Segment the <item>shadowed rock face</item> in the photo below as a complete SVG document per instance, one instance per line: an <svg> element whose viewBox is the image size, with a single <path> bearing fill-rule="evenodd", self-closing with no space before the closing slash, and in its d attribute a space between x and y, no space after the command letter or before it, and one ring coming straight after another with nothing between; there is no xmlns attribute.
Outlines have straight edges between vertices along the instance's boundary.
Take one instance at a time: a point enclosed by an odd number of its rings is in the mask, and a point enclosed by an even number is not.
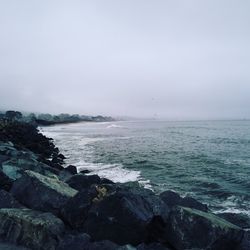
<svg viewBox="0 0 250 250"><path fill-rule="evenodd" d="M66 182L68 185L75 189L80 191L80 190L88 188L92 185L95 184L99 184L101 182L101 178L97 175L91 175L75 174L77 175L73 175L70 179L69 178Z"/></svg>
<svg viewBox="0 0 250 250"><path fill-rule="evenodd" d="M30 250L30 248L28 248L20 246L12 245L14 244L2 243L0 241L0 249L3 250Z"/></svg>
<svg viewBox="0 0 250 250"><path fill-rule="evenodd" d="M206 212L208 212L208 208L206 204L203 204L194 199L195 198L189 197L187 196L183 198L178 194L174 192L169 190L170 191L165 191L160 194L160 198L171 208L175 207L176 206L180 206L192 208Z"/></svg>
<svg viewBox="0 0 250 250"><path fill-rule="evenodd" d="M195 248L202 249L225 250L235 249L242 239L244 233L242 229L210 213L203 212L198 210L182 207L177 207L170 212L170 216L166 232L166 238L168 242L178 250Z"/></svg>
<svg viewBox="0 0 250 250"><path fill-rule="evenodd" d="M58 243L58 237L63 234L64 230L64 225L62 221L53 215L49 213L44 213L28 209L0 209L0 237L2 240L10 242L15 244L19 244L32 249L43 250L55 250Z"/></svg>
<svg viewBox="0 0 250 250"><path fill-rule="evenodd" d="M13 182L13 180L12 180L4 173L0 170L0 188L5 190L8 191L11 189Z"/></svg>
<svg viewBox="0 0 250 250"><path fill-rule="evenodd" d="M22 205L16 200L15 199L12 195L4 190L0 190L0 208L26 208Z"/></svg>
<svg viewBox="0 0 250 250"><path fill-rule="evenodd" d="M68 199L74 196L78 192L73 189L66 184L62 182L55 178L50 178L34 172L32 171L25 171L25 174L14 183L11 192L16 199L26 206L33 209L47 212L51 212L57 214L62 206L66 203Z"/></svg>
<svg viewBox="0 0 250 250"><path fill-rule="evenodd" d="M120 190L108 196L98 203L94 204L89 211L86 219L83 225L83 231L89 233L94 240L101 240L108 239L115 242L120 245L127 244L137 245L147 239L148 235L148 227L151 221L155 216L153 207L142 195L122 190Z"/></svg>

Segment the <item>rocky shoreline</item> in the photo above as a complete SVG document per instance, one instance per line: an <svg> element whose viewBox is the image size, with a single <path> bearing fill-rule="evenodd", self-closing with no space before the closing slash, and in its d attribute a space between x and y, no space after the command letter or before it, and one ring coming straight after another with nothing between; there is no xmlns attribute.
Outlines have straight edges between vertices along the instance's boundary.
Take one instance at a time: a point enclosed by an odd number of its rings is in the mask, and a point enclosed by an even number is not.
<svg viewBox="0 0 250 250"><path fill-rule="evenodd" d="M79 174L74 166L62 167L64 157L55 146L52 140L43 136L33 125L14 122L0 127L0 249L22 250L26 249L51 250L95 250L116 250L134 249L143 250L184 249L245 250L250 249L250 239L249 224L234 214L224 214L219 217L211 212L208 206L190 197L182 197L172 191L166 191L157 196L150 190L140 187L138 183L119 184L84 171Z"/></svg>

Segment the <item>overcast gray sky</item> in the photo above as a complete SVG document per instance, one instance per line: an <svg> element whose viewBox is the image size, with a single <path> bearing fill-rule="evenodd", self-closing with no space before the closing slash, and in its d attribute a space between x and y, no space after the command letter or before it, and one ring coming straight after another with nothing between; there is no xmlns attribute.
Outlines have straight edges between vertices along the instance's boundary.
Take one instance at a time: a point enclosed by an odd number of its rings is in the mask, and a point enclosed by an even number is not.
<svg viewBox="0 0 250 250"><path fill-rule="evenodd" d="M67 112L73 113L159 117L173 119L250 118L250 0L112 0L87 1L81 0L21 0L0 0L0 108L54 113Z"/></svg>

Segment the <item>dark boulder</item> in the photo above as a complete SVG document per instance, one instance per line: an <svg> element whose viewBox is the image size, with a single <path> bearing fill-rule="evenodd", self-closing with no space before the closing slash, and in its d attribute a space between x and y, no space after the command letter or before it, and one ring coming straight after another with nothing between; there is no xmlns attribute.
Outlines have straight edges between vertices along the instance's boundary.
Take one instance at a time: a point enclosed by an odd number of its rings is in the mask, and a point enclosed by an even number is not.
<svg viewBox="0 0 250 250"><path fill-rule="evenodd" d="M64 239L61 239L59 244L56 250L82 250L86 248L90 242L90 236L86 234L79 234L75 235L67 234L62 238Z"/></svg>
<svg viewBox="0 0 250 250"><path fill-rule="evenodd" d="M179 205L185 207L193 208L201 211L208 212L208 208L206 204L201 204L203 203L199 202L195 199L191 197L185 196L187 197L182 198Z"/></svg>
<svg viewBox="0 0 250 250"><path fill-rule="evenodd" d="M59 173L56 169L54 169L43 163L39 162L35 159L29 158L13 158L8 161L2 163L1 171L10 178L10 179L15 180L19 178L23 175L26 170L30 170L50 177L53 177Z"/></svg>
<svg viewBox="0 0 250 250"><path fill-rule="evenodd" d="M0 190L0 208L24 208L24 206L19 203L12 195L12 194L9 193L4 190Z"/></svg>
<svg viewBox="0 0 250 250"><path fill-rule="evenodd" d="M75 166L71 165L68 166L64 169L69 172L73 175L77 174L77 168Z"/></svg>
<svg viewBox="0 0 250 250"><path fill-rule="evenodd" d="M11 179L4 173L0 170L0 189L5 189L3 190L9 191L11 189L13 182L13 180Z"/></svg>
<svg viewBox="0 0 250 250"><path fill-rule="evenodd" d="M84 169L85 170L81 170L80 173L83 174L87 174L91 172L90 170Z"/></svg>
<svg viewBox="0 0 250 250"><path fill-rule="evenodd" d="M250 218L246 215L242 214L228 213L221 213L216 215L218 216L244 229L250 229Z"/></svg>
<svg viewBox="0 0 250 250"><path fill-rule="evenodd" d="M4 162L10 159L10 157L5 155L0 154L0 165Z"/></svg>
<svg viewBox="0 0 250 250"><path fill-rule="evenodd" d="M195 199L187 196L183 198L178 194L172 191L165 191L160 194L160 198L171 208L172 208L175 206L182 206L192 208L206 212L208 211L208 208L206 204L203 204L199 202Z"/></svg>
<svg viewBox="0 0 250 250"><path fill-rule="evenodd" d="M101 178L100 184L116 184L114 182L106 178Z"/></svg>
<svg viewBox="0 0 250 250"><path fill-rule="evenodd" d="M99 184L101 181L100 177L97 175L91 175L75 174L77 175L73 175L70 179L69 178L66 182L69 186L75 189L80 191L80 190L88 188L92 185L95 184Z"/></svg>
<svg viewBox="0 0 250 250"><path fill-rule="evenodd" d="M160 194L160 198L168 205L168 207L172 208L173 207L180 204L182 197L181 199L180 195L172 191L168 190L169 191L165 191Z"/></svg>
<svg viewBox="0 0 250 250"><path fill-rule="evenodd" d="M70 235L65 235L61 241L56 249L57 250L70 250L68 249L77 250L116 250L120 249L118 245L108 240L101 241L97 242L92 242L90 236L87 234L82 233L84 234Z"/></svg>
<svg viewBox="0 0 250 250"><path fill-rule="evenodd" d="M92 205L93 199L97 196L97 192L94 186L93 188L87 189L82 189L84 190L78 192L75 196L69 199L66 204L62 207L61 212L61 216L64 221L74 229L81 229L88 215L89 210Z"/></svg>
<svg viewBox="0 0 250 250"><path fill-rule="evenodd" d="M194 209L182 207L175 207L170 214L169 222L167 226L165 239L177 250L197 248L198 249L228 250L236 249L237 245L241 242L243 235L243 230L240 228L212 214L204 212Z"/></svg>
<svg viewBox="0 0 250 250"><path fill-rule="evenodd" d="M0 242L0 249L3 250L32 250L29 248L25 248L27 247L18 246L13 244L5 243L7 242L3 243Z"/></svg>
<svg viewBox="0 0 250 250"><path fill-rule="evenodd" d="M168 250L170 249L160 243L155 243L147 244L143 243L137 246L137 250Z"/></svg>
<svg viewBox="0 0 250 250"><path fill-rule="evenodd" d="M108 240L102 240L104 241L94 242L90 243L81 250L118 250L119 248L119 246L113 242L112 242Z"/></svg>
<svg viewBox="0 0 250 250"><path fill-rule="evenodd" d="M147 240L148 237L150 237L149 233L152 229L149 230L150 223L156 215L154 211L155 208L152 205L144 196L134 192L121 189L121 191L118 187L117 191L111 193L99 201L94 199L94 202L89 211L83 226L83 231L87 233L95 240L102 240L107 239L121 245L128 244L137 245L142 242ZM166 211L167 213L167 208L165 205Z"/></svg>
<svg viewBox="0 0 250 250"><path fill-rule="evenodd" d="M11 192L16 199L26 206L33 209L47 212L51 212L57 214L63 205L72 197L78 192L73 189L66 184L62 182L55 178L50 178L34 172L32 171L25 171L24 175L16 181L14 183L12 187Z"/></svg>
<svg viewBox="0 0 250 250"><path fill-rule="evenodd" d="M236 249L237 250L249 250L250 248L250 231L245 231L244 236L241 242Z"/></svg>
<svg viewBox="0 0 250 250"><path fill-rule="evenodd" d="M62 181L65 182L70 179L73 175L69 172L67 170L64 169L60 171L59 172L58 178Z"/></svg>
<svg viewBox="0 0 250 250"><path fill-rule="evenodd" d="M60 236L64 233L64 225L62 221L53 215L49 213L44 213L28 209L13 209L0 209L0 239L4 241L19 245L19 244L32 249L43 250L55 250L57 244Z"/></svg>

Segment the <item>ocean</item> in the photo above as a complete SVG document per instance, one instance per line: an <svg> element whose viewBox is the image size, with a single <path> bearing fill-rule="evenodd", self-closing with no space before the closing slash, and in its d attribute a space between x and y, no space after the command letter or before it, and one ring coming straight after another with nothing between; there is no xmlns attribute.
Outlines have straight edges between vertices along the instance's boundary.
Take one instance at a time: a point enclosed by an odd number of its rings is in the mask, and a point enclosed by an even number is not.
<svg viewBox="0 0 250 250"><path fill-rule="evenodd" d="M139 120L141 121L127 121L96 123L79 123L46 127L40 128L45 135L53 138L62 153L67 157L65 166L71 164L77 166L79 170L88 169L93 173L110 179L116 182L122 182L137 181L146 188L150 188L157 193L167 190L173 190L183 195L188 195L208 205L215 213L227 212L242 213L250 216L250 121L166 121Z"/></svg>

